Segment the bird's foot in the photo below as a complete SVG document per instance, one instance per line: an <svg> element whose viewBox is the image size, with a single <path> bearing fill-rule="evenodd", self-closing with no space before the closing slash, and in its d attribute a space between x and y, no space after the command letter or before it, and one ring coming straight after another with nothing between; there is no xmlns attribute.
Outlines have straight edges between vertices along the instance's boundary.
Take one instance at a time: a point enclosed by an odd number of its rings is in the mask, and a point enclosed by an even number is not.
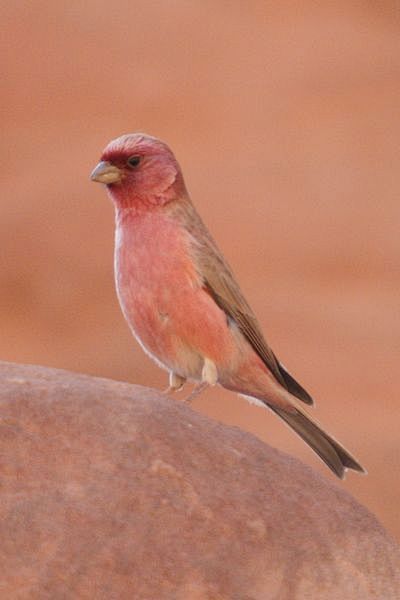
<svg viewBox="0 0 400 600"><path fill-rule="evenodd" d="M192 391L184 400L185 403L189 403L200 394L209 386L208 382L204 381L198 384L194 387Z"/></svg>
<svg viewBox="0 0 400 600"><path fill-rule="evenodd" d="M179 375L173 372L170 372L169 379L169 385L164 391L163 389L163 394L168 394L172 392L176 392L181 390L186 382L186 378Z"/></svg>
<svg viewBox="0 0 400 600"><path fill-rule="evenodd" d="M204 364L202 370L202 381L196 385L193 389L191 393L184 401L185 403L189 403L195 398L210 385L213 386L217 384L218 378L218 374L216 366L214 362L209 359L210 358L204 357Z"/></svg>

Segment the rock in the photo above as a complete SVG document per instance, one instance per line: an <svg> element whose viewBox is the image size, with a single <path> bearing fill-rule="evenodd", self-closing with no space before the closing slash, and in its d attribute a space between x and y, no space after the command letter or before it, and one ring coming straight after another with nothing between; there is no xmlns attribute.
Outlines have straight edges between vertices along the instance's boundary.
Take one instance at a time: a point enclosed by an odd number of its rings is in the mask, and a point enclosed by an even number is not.
<svg viewBox="0 0 400 600"><path fill-rule="evenodd" d="M25 599L243 600L294 599L394 599L399 597L400 550L374 516L338 486L323 478L297 460L271 448L248 433L212 421L179 402L142 387L40 367L0 363L0 485L0 598Z"/></svg>

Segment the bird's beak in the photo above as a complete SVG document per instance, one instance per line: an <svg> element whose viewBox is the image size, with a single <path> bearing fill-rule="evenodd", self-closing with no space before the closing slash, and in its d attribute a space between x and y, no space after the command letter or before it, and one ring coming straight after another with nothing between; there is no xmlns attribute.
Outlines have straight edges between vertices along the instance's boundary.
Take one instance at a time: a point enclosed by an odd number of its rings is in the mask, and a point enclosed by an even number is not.
<svg viewBox="0 0 400 600"><path fill-rule="evenodd" d="M120 183L122 180L122 175L121 170L117 167L106 161L100 161L92 172L89 178L93 181L105 184Z"/></svg>

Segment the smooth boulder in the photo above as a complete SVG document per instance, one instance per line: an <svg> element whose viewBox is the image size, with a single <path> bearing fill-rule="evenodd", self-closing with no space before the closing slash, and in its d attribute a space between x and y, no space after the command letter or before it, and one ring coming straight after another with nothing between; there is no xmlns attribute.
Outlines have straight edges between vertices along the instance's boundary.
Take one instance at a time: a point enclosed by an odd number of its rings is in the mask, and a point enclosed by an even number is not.
<svg viewBox="0 0 400 600"><path fill-rule="evenodd" d="M308 599L387 600L400 598L400 549L371 513L338 486L295 459L268 446L246 432L217 423L180 402L143 387L41 367L0 363L0 598L36 599L231 600Z"/></svg>

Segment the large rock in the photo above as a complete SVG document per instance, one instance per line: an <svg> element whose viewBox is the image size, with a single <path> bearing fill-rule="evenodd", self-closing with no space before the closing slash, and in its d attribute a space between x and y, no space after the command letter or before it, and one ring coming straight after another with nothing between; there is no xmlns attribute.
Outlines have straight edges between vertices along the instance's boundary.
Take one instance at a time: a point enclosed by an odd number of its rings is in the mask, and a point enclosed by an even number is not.
<svg viewBox="0 0 400 600"><path fill-rule="evenodd" d="M232 600L307 599L394 599L399 597L400 550L371 514L341 489L296 460L269 447L247 433L215 423L181 403L141 387L44 368L4 363L0 364L0 453L1 467L0 510L0 599L37 599Z"/></svg>

